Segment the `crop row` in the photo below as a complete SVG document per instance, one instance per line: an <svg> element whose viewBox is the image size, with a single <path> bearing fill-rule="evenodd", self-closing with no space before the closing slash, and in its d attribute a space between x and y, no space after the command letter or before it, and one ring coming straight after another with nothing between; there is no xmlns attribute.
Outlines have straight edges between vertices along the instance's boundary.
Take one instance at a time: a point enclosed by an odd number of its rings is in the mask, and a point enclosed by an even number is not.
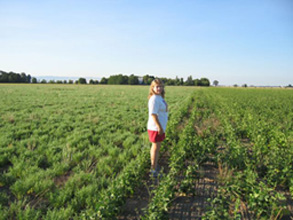
<svg viewBox="0 0 293 220"><path fill-rule="evenodd" d="M213 125L205 130L203 134L199 134L195 128L198 125L203 128L203 123L208 122L209 112L204 110L205 106L204 100L202 98L202 91L197 91L193 96L193 102L187 118L186 117L187 122L177 138L174 135L174 139L171 142L169 165L170 170L168 174L161 179L158 187L154 191L154 196L148 206L146 214L142 219L168 219L168 211L177 194L187 194L195 196L197 192L195 192L194 183L199 177L198 170L199 166L207 160L213 160L212 154L215 149L216 134L212 133Z"/></svg>
<svg viewBox="0 0 293 220"><path fill-rule="evenodd" d="M217 156L218 163L221 165L221 169L224 170L221 181L222 185L219 189L217 198L214 199L212 209L208 214L209 219L229 218L234 219L240 219L246 216L253 219L268 218L279 218L283 215L288 215L289 211L286 207L285 197L279 191L291 191L292 198L293 160L292 142L290 143L292 125L288 124L284 118L288 119L286 113L287 104L280 109L279 106L283 101L280 96L275 101L260 96L262 91L253 95L248 97L246 93L224 94L223 92L220 96L212 92L209 101L222 126L222 150ZM279 115L275 115L275 111L279 111ZM291 97L288 93L286 98Z"/></svg>

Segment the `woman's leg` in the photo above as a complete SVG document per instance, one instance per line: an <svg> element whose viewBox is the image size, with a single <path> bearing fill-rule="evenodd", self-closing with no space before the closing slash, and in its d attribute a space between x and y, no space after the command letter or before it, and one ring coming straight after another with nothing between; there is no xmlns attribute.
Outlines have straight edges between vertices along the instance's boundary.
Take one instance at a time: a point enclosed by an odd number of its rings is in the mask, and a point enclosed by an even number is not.
<svg viewBox="0 0 293 220"><path fill-rule="evenodd" d="M161 146L161 142L156 142L158 143L152 143L151 152L150 150L151 162L151 169L154 170L157 168L157 164L159 156L159 151Z"/></svg>

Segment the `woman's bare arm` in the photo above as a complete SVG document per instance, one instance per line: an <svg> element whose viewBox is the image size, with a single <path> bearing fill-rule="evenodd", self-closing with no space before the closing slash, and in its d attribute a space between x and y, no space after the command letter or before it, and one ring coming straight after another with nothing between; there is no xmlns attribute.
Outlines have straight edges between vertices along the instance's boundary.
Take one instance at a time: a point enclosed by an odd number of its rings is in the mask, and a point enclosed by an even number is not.
<svg viewBox="0 0 293 220"><path fill-rule="evenodd" d="M161 136L163 133L164 132L162 127L158 119L158 116L155 114L153 114L151 115L155 123L158 128L158 132Z"/></svg>

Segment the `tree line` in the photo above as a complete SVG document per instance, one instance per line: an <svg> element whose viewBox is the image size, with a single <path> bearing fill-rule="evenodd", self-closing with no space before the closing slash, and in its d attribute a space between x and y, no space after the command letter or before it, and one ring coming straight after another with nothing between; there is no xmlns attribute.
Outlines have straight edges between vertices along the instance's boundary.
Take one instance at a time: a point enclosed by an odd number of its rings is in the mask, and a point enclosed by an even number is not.
<svg viewBox="0 0 293 220"><path fill-rule="evenodd" d="M129 76L120 74L118 75L113 75L108 78L104 77L100 80L99 84L120 85L150 85L152 81L157 77L154 76L146 75L142 77L139 77L132 74L132 75ZM189 76L185 82L183 78L180 78L177 77L174 79L162 77L159 78L164 82L165 85L184 86L210 86L210 82L208 78L195 79L194 80L192 76ZM91 85L91 80L90 83Z"/></svg>
<svg viewBox="0 0 293 220"><path fill-rule="evenodd" d="M26 75L25 73L19 73L9 72L1 71L0 69L0 83L31 83L31 79L32 79L30 75Z"/></svg>
<svg viewBox="0 0 293 220"><path fill-rule="evenodd" d="M23 73L19 73L0 71L0 83L26 83L59 84L97 84L120 85L150 85L152 81L157 77L149 75L145 75L142 77L136 76L133 74L129 76L121 74L116 75L112 75L108 78L104 77L99 81L90 79L88 83L85 78L80 78L76 81L70 80L50 80L48 81L44 79L39 81L34 77L32 77ZM181 86L210 86L210 81L206 78L194 79L191 75L186 80L177 77L174 79L162 77L160 78L166 85Z"/></svg>

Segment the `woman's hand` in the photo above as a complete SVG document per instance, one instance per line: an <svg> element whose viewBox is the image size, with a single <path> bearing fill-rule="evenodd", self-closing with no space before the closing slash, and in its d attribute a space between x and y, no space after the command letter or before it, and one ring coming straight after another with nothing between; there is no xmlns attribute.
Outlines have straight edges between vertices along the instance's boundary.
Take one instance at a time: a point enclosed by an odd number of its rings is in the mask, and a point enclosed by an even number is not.
<svg viewBox="0 0 293 220"><path fill-rule="evenodd" d="M159 124L158 116L156 114L152 114L153 119L156 124L158 128L158 134L161 135L165 132L164 131L160 123Z"/></svg>
<svg viewBox="0 0 293 220"><path fill-rule="evenodd" d="M158 127L158 134L161 135L164 133L163 129L160 127Z"/></svg>

